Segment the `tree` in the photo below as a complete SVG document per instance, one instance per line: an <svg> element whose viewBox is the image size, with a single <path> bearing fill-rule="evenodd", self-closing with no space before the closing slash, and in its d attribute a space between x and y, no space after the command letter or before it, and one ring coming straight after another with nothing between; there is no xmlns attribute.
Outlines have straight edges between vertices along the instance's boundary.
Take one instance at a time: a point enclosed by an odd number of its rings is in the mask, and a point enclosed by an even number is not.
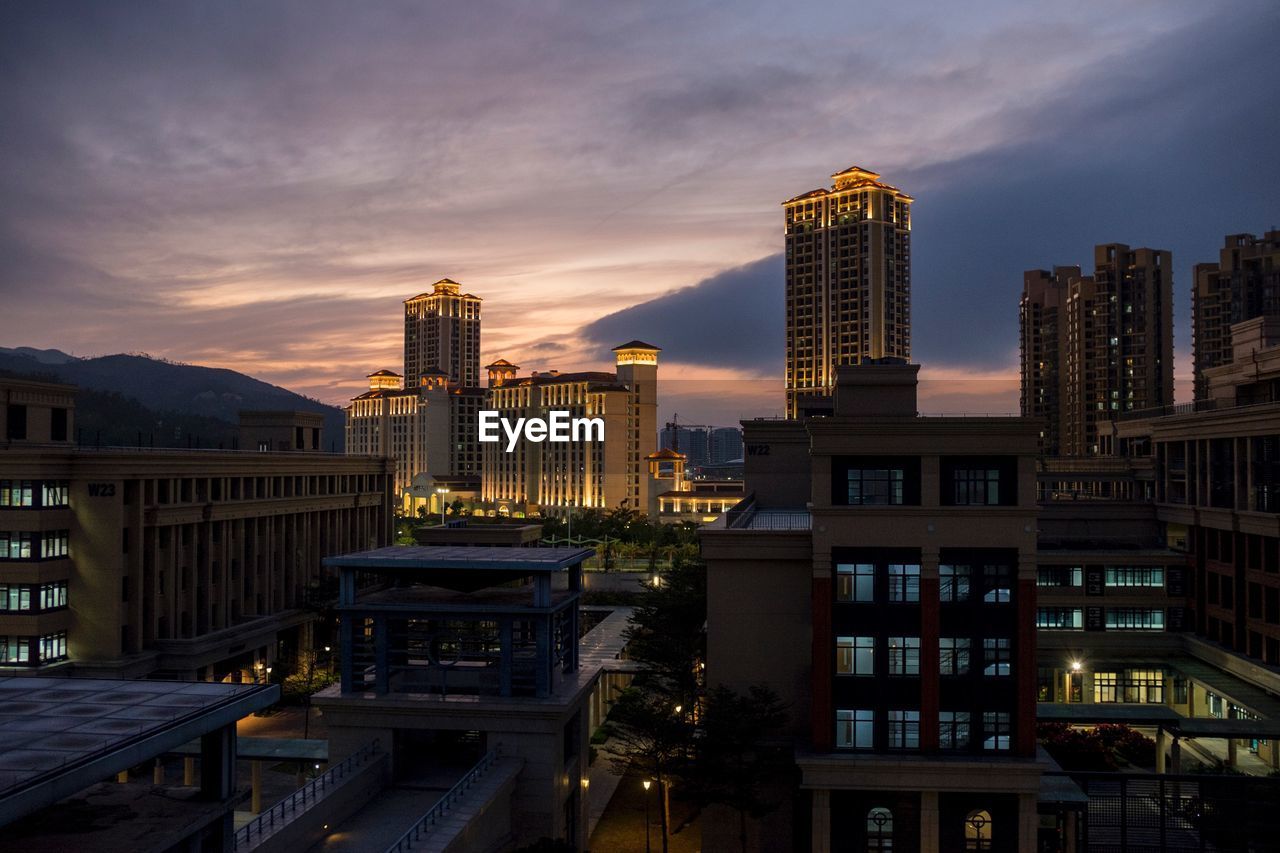
<svg viewBox="0 0 1280 853"><path fill-rule="evenodd" d="M672 701L666 694L632 686L623 691L614 702L609 717L610 734L615 738L619 753L609 759L619 774L624 774L631 768L636 768L657 782L660 801L664 804L659 809L663 852L668 850L669 822L665 795L677 770L688 765L694 730L688 708Z"/></svg>
<svg viewBox="0 0 1280 853"><path fill-rule="evenodd" d="M617 542L628 536L631 523L640 515L637 511L620 504L605 515L602 526L603 540L602 565L604 571L608 571L613 567L615 547Z"/></svg>
<svg viewBox="0 0 1280 853"><path fill-rule="evenodd" d="M720 804L738 811L740 845L744 853L747 848L747 818L761 818L781 805L773 786L790 771L792 764L784 742L778 739L788 718L787 707L773 690L763 685L752 685L744 696L722 685L708 691L700 716L693 763L685 774L696 801L702 804Z"/></svg>
<svg viewBox="0 0 1280 853"><path fill-rule="evenodd" d="M633 613L627 635L629 657L644 664L644 670L637 675L636 682L640 686L666 694L674 704L695 708L701 687L701 664L705 658L706 588L706 567L700 558L687 558L678 554L658 585L647 589Z"/></svg>

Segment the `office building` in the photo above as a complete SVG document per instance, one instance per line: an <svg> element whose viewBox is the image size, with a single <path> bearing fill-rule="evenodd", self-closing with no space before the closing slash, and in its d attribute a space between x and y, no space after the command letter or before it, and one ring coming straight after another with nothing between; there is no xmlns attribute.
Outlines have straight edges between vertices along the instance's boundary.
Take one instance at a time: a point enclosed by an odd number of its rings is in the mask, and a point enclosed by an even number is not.
<svg viewBox="0 0 1280 853"><path fill-rule="evenodd" d="M838 368L832 416L804 420L743 422L745 443L762 451L745 457L748 500L700 531L708 572L708 682L741 691L763 681L789 703L799 791L752 829L753 848L813 850L1037 850L1038 834L1057 835L1062 817L1049 795L1041 816L1041 772L1035 733L1036 487L1037 428L1026 418L918 417L915 364L866 364ZM738 849L735 817L703 816L704 850Z"/></svg>
<svg viewBox="0 0 1280 853"><path fill-rule="evenodd" d="M713 429L710 434L710 442L709 465L722 465L743 459L742 430L738 427L718 427Z"/></svg>
<svg viewBox="0 0 1280 853"><path fill-rule="evenodd" d="M1207 370L1232 362L1232 344L1230 329L1233 325L1258 317L1280 318L1280 231L1271 230L1259 237L1249 234L1227 235L1218 263L1197 264L1194 269L1194 287L1192 291L1195 400L1205 399L1208 389Z"/></svg>
<svg viewBox="0 0 1280 853"><path fill-rule="evenodd" d="M689 469L695 469L710 462L710 428L705 426L680 426L670 422L659 433L659 447L675 451L685 456Z"/></svg>
<svg viewBox="0 0 1280 853"><path fill-rule="evenodd" d="M1169 251L1130 248L1120 243L1096 246L1094 275L1082 276L1079 267L1056 267L1053 271L1035 270L1026 272L1020 307L1021 339L1021 412L1040 423L1042 451L1049 456L1109 455L1114 452L1114 423L1119 414L1173 403L1172 318L1172 263Z"/></svg>
<svg viewBox="0 0 1280 853"><path fill-rule="evenodd" d="M74 387L5 379L0 384L6 399L0 433L8 436L0 449L0 668L114 677L164 676L208 680L253 680L280 654L309 648L316 596L325 588L320 559L337 552L390 541L390 471L385 460L315 452L202 451L74 447ZM290 426L271 412L272 427L291 437L311 427L306 415ZM261 425L263 418L246 412L246 423Z"/></svg>
<svg viewBox="0 0 1280 853"><path fill-rule="evenodd" d="M459 283L446 278L435 283L430 293L423 293L405 301L404 358L405 387L411 390L418 388L427 372L442 372L450 383L464 387L480 386L479 358L480 352L481 298L468 293L462 293Z"/></svg>
<svg viewBox="0 0 1280 853"><path fill-rule="evenodd" d="M485 394L484 388L458 386L440 372L426 372L417 388L404 388L401 375L386 369L368 375L370 390L352 399L346 410L346 452L352 455L385 457L393 460L395 505L401 514L440 513L441 502L470 501L477 497L480 479L481 453L478 437L478 416Z"/></svg>
<svg viewBox="0 0 1280 853"><path fill-rule="evenodd" d="M505 442L482 443L481 504L487 514L518 517L539 513L563 513L578 509L612 509L624 506L645 513L650 505L648 457L657 450L657 369L659 348L638 340L613 348L617 372L588 371L582 372L536 371L525 377L518 376L519 367L501 358L488 366L490 383L484 407L513 423L519 418L547 418L552 410L568 412L571 418L600 418L604 424L604 441L534 442L520 439L510 453Z"/></svg>
<svg viewBox="0 0 1280 853"><path fill-rule="evenodd" d="M911 196L881 181L878 173L854 166L833 175L833 187L816 189L784 201L786 338L785 388L787 416L794 417L828 408L837 366L890 357L911 359Z"/></svg>

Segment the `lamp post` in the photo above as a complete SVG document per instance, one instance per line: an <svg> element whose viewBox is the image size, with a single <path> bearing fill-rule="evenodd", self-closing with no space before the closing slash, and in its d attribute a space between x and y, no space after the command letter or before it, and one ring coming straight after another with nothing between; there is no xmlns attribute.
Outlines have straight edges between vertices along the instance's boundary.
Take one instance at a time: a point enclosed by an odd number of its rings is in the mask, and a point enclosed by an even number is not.
<svg viewBox="0 0 1280 853"><path fill-rule="evenodd" d="M648 793L651 786L651 780L645 779L642 784L645 791L644 801L645 803L645 840L646 838L645 849L646 853L650 853L649 809L649 798Z"/></svg>
<svg viewBox="0 0 1280 853"><path fill-rule="evenodd" d="M441 526L445 526L445 513L446 505L444 496L450 493L450 489L446 487L438 487L434 490L439 497L441 516Z"/></svg>

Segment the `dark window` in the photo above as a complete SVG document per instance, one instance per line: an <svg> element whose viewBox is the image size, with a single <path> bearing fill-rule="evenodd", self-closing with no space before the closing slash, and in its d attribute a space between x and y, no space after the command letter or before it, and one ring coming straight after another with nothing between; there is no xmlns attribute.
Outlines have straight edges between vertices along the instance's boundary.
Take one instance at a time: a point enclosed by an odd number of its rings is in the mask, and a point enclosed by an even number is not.
<svg viewBox="0 0 1280 853"><path fill-rule="evenodd" d="M970 597L970 581L971 567L967 565L960 565L940 564L939 569L940 584L939 593L940 600L944 602L957 602L968 601Z"/></svg>
<svg viewBox="0 0 1280 853"><path fill-rule="evenodd" d="M839 457L833 463L832 502L837 505L876 506L920 505L920 462L918 457Z"/></svg>
<svg viewBox="0 0 1280 853"><path fill-rule="evenodd" d="M940 503L950 506L1004 506L1015 505L1017 501L1017 459L1013 457L944 457L941 461Z"/></svg>
<svg viewBox="0 0 1280 853"><path fill-rule="evenodd" d="M847 492L849 505L903 505L904 471L899 468L860 468L847 471Z"/></svg>
<svg viewBox="0 0 1280 853"><path fill-rule="evenodd" d="M27 436L27 406L18 404L8 404L7 409L7 438L11 440L25 440Z"/></svg>
<svg viewBox="0 0 1280 853"><path fill-rule="evenodd" d="M66 441L68 438L68 409L61 407L55 407L51 409L51 441Z"/></svg>
<svg viewBox="0 0 1280 853"><path fill-rule="evenodd" d="M939 745L942 750L963 750L968 748L970 741L970 712L958 711L942 711L939 715Z"/></svg>
<svg viewBox="0 0 1280 853"><path fill-rule="evenodd" d="M919 588L920 574L920 566L915 564L888 564L888 571L889 591L888 600L892 602L918 602L920 598Z"/></svg>

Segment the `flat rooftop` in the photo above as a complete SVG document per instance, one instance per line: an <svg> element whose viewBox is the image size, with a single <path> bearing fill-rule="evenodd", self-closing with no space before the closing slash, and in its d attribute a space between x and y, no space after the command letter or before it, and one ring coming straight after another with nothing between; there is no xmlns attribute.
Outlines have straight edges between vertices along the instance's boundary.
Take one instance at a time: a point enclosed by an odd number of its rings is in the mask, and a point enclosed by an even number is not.
<svg viewBox="0 0 1280 853"><path fill-rule="evenodd" d="M262 685L16 676L0 679L0 825L91 786L109 776L167 752L272 704L280 697L277 685Z"/></svg>
<svg viewBox="0 0 1280 853"><path fill-rule="evenodd" d="M325 558L322 563L327 566L345 568L395 570L434 569L539 572L557 572L584 561L595 554L594 549L567 547L476 547L441 545L437 546L391 546Z"/></svg>

